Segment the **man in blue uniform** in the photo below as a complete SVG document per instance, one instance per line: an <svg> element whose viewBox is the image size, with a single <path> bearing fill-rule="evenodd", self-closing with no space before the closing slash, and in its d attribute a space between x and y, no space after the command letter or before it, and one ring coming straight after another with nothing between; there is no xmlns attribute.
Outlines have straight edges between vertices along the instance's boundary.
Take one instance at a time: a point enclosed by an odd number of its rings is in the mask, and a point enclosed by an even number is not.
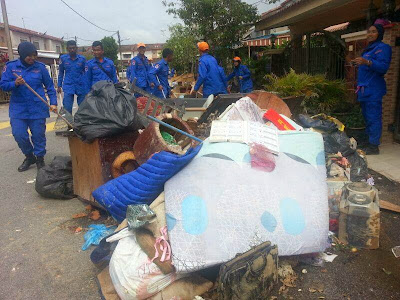
<svg viewBox="0 0 400 300"><path fill-rule="evenodd" d="M386 92L386 83L384 77L389 68L392 54L392 50L390 46L382 42L384 31L384 27L379 24L375 24L368 29L367 40L370 42L363 52L361 57L355 58L354 63L358 65L358 77L357 86L358 101L360 101L362 110L366 125L366 132L369 139L369 143L365 149L367 155L379 154L379 148L382 131L382 99Z"/></svg>
<svg viewBox="0 0 400 300"><path fill-rule="evenodd" d="M241 58L239 57L234 57L233 61L234 63L234 69L233 71L227 78L228 81L235 77L236 77L239 83L240 91L240 93L248 93L252 92L253 88L253 83L251 78L251 74L247 66L241 64Z"/></svg>
<svg viewBox="0 0 400 300"><path fill-rule="evenodd" d="M163 58L150 69L149 75L151 86L157 87L154 93L154 95L160 98L169 98L171 89L168 81L169 67L168 63L173 61L173 50L167 48L162 51Z"/></svg>
<svg viewBox="0 0 400 300"><path fill-rule="evenodd" d="M49 116L49 107L33 94L24 84L27 83L41 96L45 99L45 86L50 102L52 111L57 111L57 101L56 92L51 78L44 64L36 61L37 57L37 51L34 45L28 42L21 42L18 47L19 59L8 62L4 68L0 83L0 88L5 91L10 91L11 95L9 109L9 114L12 131L13 136L22 152L27 157L17 171L26 171L32 164L36 163L38 169L44 166L44 157L46 153L46 139L45 135L46 127L46 120ZM31 137L29 136L28 129L31 131ZM17 78L14 74L18 74Z"/></svg>
<svg viewBox="0 0 400 300"><path fill-rule="evenodd" d="M138 43L137 46L138 51L138 55L134 57L131 61L130 80L131 83L135 83L136 86L150 93L150 86L149 82L148 73L150 69L150 63L145 55L146 49L146 45L142 43Z"/></svg>
<svg viewBox="0 0 400 300"><path fill-rule="evenodd" d="M58 82L58 87L57 92L60 93L64 91L63 107L69 112L72 113L72 109L74 101L74 95L77 95L77 102L79 106L84 99L86 94L85 73L85 69L86 59L81 55L77 54L77 46L75 40L71 40L67 42L67 48L68 54L62 55L60 59Z"/></svg>
<svg viewBox="0 0 400 300"><path fill-rule="evenodd" d="M87 83L89 90L97 82L103 80L111 81L115 83L118 82L115 65L111 59L104 57L104 51L102 43L99 41L95 41L92 45L92 50L94 58L88 61L86 65L86 77Z"/></svg>
<svg viewBox="0 0 400 300"><path fill-rule="evenodd" d="M203 84L203 97L208 99L208 96L212 94L215 96L219 94L226 94L227 92L224 82L224 79L221 75L218 64L215 58L208 53L209 47L208 43L204 42L198 43L198 48L201 55L199 62L198 78L193 91L192 96L195 96L197 92Z"/></svg>

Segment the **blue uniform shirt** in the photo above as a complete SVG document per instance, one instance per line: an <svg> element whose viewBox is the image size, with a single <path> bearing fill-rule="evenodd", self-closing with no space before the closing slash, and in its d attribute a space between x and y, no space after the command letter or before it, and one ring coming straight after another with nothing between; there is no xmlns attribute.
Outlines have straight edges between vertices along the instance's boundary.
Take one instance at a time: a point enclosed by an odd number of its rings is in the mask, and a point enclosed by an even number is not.
<svg viewBox="0 0 400 300"><path fill-rule="evenodd" d="M11 91L11 95L9 107L9 117L17 119L41 119L49 117L49 108L24 85L15 86L15 82L16 78L13 73L23 77L26 83L30 85L42 98L46 99L44 88L45 87L50 100L50 105L57 105L57 97L53 82L44 64L36 61L32 66L25 67L19 59L8 62L4 68L0 82L0 88L5 91Z"/></svg>
<svg viewBox="0 0 400 300"><path fill-rule="evenodd" d="M86 59L81 55L77 54L75 59L72 59L69 54L65 54L60 57L59 73L58 80L58 86L63 88L65 94L74 94L81 95L86 93L85 74L85 69Z"/></svg>
<svg viewBox="0 0 400 300"><path fill-rule="evenodd" d="M384 77L390 65L392 54L392 50L390 46L380 41L378 41L366 47L363 52L362 57L372 62L372 66L362 65L358 67L358 78L357 83L358 87L357 92L359 101L382 101L382 97L386 94L386 83Z"/></svg>
<svg viewBox="0 0 400 300"><path fill-rule="evenodd" d="M149 74L149 78L151 83L154 83L155 87L155 95L162 98L164 97L158 87L161 84L163 87L164 93L167 98L169 97L170 90L169 81L168 83L169 66L165 59L163 59L158 62L150 69ZM159 82L157 79L158 76Z"/></svg>
<svg viewBox="0 0 400 300"><path fill-rule="evenodd" d="M103 80L112 81L115 83L119 82L118 81L116 73L116 69L114 64L113 61L105 57L104 56L102 64L95 58L92 59L87 62L86 67L86 79L88 86L89 90L96 82ZM106 73L100 68L98 64L100 64L107 73Z"/></svg>
<svg viewBox="0 0 400 300"><path fill-rule="evenodd" d="M219 69L219 66L215 58L207 53L205 53L200 57L199 62L198 79L194 88L195 91L198 91L202 84L203 86L203 97L207 98L210 95L226 94L227 92L224 83L224 78L222 78L221 73Z"/></svg>
<svg viewBox="0 0 400 300"><path fill-rule="evenodd" d="M136 77L136 86L141 87L139 88L145 89L149 86L149 82L148 73L150 69L150 65L148 60L146 56L142 57L138 55L131 60L130 80L132 83Z"/></svg>
<svg viewBox="0 0 400 300"><path fill-rule="evenodd" d="M220 75L223 81L223 83L226 90L228 87L228 82L225 72L224 68L221 66L219 66Z"/></svg>
<svg viewBox="0 0 400 300"><path fill-rule="evenodd" d="M229 75L227 79L228 81L232 79L233 77L237 77L240 87L240 92L243 93L247 93L252 91L253 89L253 83L251 79L251 74L249 70L246 65L239 64L239 66L234 68L233 72ZM242 79L240 80L239 78L241 75Z"/></svg>

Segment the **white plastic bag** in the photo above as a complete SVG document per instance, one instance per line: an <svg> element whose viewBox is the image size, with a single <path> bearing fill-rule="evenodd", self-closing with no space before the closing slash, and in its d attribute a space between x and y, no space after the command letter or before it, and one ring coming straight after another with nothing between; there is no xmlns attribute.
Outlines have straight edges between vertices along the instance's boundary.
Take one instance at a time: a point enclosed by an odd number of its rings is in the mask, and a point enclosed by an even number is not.
<svg viewBox="0 0 400 300"><path fill-rule="evenodd" d="M109 266L110 276L114 285L115 289L122 300L145 299L158 293L178 278L176 273L164 275L154 263L149 263L148 257L138 244L134 233L125 228L115 235L107 239L108 242L119 241L113 254ZM179 278L184 277L179 275Z"/></svg>

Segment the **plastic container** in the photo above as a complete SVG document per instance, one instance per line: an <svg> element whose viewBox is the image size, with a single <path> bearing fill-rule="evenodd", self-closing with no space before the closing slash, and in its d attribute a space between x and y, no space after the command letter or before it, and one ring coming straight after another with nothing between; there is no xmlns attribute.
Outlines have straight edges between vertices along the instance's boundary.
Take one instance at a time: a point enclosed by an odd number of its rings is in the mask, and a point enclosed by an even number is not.
<svg viewBox="0 0 400 300"><path fill-rule="evenodd" d="M380 220L380 213L378 193L375 188L369 186L365 183L352 183L344 186L341 200L339 208L340 212L339 223L339 241L347 245L350 245L358 248L371 249L375 249L379 248Z"/></svg>

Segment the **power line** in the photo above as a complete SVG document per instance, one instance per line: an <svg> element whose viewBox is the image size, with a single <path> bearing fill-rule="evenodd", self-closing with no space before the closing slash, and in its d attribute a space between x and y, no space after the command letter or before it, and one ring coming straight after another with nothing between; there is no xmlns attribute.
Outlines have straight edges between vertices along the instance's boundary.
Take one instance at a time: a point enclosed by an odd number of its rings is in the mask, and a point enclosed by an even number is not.
<svg viewBox="0 0 400 300"><path fill-rule="evenodd" d="M111 31L103 28L97 25L86 18L70 6L63 0L59 0L63 3L69 8L82 18L94 26L98 28L107 32L117 32L115 31Z"/></svg>
<svg viewBox="0 0 400 300"><path fill-rule="evenodd" d="M78 37L75 37L78 39L84 41L90 42L94 42L94 40L89 40Z"/></svg>

